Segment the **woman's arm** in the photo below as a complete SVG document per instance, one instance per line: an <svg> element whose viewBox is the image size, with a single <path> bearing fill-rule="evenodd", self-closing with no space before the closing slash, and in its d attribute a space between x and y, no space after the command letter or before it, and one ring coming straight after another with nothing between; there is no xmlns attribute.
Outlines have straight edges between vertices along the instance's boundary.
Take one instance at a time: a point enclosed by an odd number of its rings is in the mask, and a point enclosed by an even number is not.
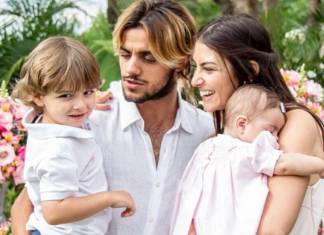
<svg viewBox="0 0 324 235"><path fill-rule="evenodd" d="M91 216L108 207L116 208L120 208L125 207L126 209L122 212L121 216L125 217L133 215L135 212L135 204L132 198L129 193L122 191L113 191L109 192L103 192L81 197L72 197L68 198L58 201L43 201L41 205L42 207L42 213L45 219L49 224L54 225L73 222L81 220Z"/></svg>
<svg viewBox="0 0 324 235"><path fill-rule="evenodd" d="M11 208L12 232L13 235L29 235L29 233L26 229L26 224L30 215L33 211L33 207L31 202L29 199L26 188L23 189L23 190L16 199L14 203Z"/></svg>
<svg viewBox="0 0 324 235"><path fill-rule="evenodd" d="M258 234L261 235L286 235L290 232L294 225L301 207L309 181L309 177L285 176L277 176L269 178L269 194L259 227ZM286 152L297 152L312 155L314 154L314 145L319 137L319 131L316 123L310 114L301 110L294 110L287 113L287 122L279 137L279 143L282 150Z"/></svg>

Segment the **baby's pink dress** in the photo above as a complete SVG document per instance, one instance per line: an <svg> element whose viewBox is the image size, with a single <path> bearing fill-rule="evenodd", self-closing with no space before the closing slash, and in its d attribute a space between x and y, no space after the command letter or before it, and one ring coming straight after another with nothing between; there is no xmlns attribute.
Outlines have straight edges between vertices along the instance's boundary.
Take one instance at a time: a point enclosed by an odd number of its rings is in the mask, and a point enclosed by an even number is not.
<svg viewBox="0 0 324 235"><path fill-rule="evenodd" d="M276 149L277 145L276 139L268 132L263 132L251 143L246 143L227 135L221 135L208 139L199 146L195 152L185 171L179 186L179 191L176 199L174 215L171 224L171 234L176 235L187 235L192 219L194 219L197 235L255 235L257 231L260 220L268 193L267 177L272 176L276 162L282 152Z"/></svg>

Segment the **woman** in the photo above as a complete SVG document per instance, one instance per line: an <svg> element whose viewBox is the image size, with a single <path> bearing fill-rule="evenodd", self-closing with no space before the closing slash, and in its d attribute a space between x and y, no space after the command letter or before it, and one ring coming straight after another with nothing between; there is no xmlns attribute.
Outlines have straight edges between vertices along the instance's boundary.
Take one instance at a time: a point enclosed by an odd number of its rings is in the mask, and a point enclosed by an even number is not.
<svg viewBox="0 0 324 235"><path fill-rule="evenodd" d="M298 152L316 156L324 159L323 142L323 136L324 126L320 119L305 107L297 103L291 94L282 77L278 68L278 55L273 51L268 33L260 23L252 17L243 15L239 16L226 16L213 20L199 31L193 54L193 61L196 67L191 84L199 89L205 111L214 113L216 133L221 133L224 125L223 112L227 100L238 87L244 84L260 84L275 92L285 104L287 110L286 123L279 136L279 143L282 150L286 152ZM318 175L314 175L309 178L293 176L274 176L269 181L270 193L262 216L258 234L287 234L306 235L317 234L317 230L324 207L324 181L320 179Z"/></svg>

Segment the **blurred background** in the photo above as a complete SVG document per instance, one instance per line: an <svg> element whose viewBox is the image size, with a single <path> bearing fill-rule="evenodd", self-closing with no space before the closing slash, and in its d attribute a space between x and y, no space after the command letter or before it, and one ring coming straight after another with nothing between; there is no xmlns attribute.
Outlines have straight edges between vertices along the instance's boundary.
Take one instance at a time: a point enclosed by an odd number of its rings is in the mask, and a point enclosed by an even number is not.
<svg viewBox="0 0 324 235"><path fill-rule="evenodd" d="M109 81L119 79L119 73L117 63L112 50L111 33L117 18L124 8L130 4L133 0L0 0L0 79L8 84L13 82L18 78L19 71L26 55L42 40L53 35L65 35L74 37L80 40L91 49L96 56L101 67L101 77L107 81L103 89L107 87ZM229 14L248 13L260 19L271 33L272 40L275 48L281 55L283 68L298 69L303 65L310 78L324 85L323 77L324 71L324 2L319 0L207 0L178 0L190 9L196 20L199 27L211 19L222 14Z"/></svg>

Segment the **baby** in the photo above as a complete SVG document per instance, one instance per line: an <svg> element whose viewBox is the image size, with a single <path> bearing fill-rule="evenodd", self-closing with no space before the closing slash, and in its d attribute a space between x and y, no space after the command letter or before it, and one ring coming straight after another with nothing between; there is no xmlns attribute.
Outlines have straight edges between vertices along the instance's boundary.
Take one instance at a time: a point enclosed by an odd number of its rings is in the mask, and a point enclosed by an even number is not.
<svg viewBox="0 0 324 235"><path fill-rule="evenodd" d="M267 178L273 175L299 175L304 176L318 173L324 176L324 161L316 157L295 153L284 153L278 149L277 138L278 134L285 123L284 107L276 94L259 85L248 85L240 88L230 97L225 109L225 124L224 133L203 142L196 150L184 173L179 187L171 229L171 234L180 235L196 234L201 235L235 235L239 234L250 235L256 234L268 193Z"/></svg>

